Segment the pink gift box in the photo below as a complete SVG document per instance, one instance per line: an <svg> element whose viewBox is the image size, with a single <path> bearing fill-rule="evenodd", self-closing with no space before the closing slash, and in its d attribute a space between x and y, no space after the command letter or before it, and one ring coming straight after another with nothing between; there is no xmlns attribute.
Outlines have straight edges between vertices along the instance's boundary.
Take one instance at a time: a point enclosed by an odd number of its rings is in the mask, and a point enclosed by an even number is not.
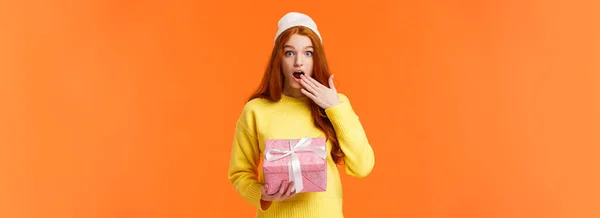
<svg viewBox="0 0 600 218"><path fill-rule="evenodd" d="M327 181L327 173L326 158L328 154L326 151L325 138L305 138L301 139L289 139L267 140L265 147L265 153L263 161L263 169L265 181L268 186L267 194L273 194L278 192L283 180L290 182L290 177L294 177L294 174L290 175L290 166L300 170L295 177L301 176L301 183L303 187L301 191L296 190L296 193L309 192L321 192L326 191ZM299 163L293 165L290 160L294 160L290 150L292 147Z"/></svg>

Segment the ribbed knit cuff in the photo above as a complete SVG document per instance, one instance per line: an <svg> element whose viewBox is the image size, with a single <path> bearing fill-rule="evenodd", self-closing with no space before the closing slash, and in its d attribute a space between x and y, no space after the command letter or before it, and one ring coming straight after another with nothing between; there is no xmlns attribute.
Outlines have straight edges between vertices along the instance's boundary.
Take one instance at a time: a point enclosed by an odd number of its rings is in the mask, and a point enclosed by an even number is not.
<svg viewBox="0 0 600 218"><path fill-rule="evenodd" d="M260 200L261 200L262 194L262 185L259 183L254 183L250 185L246 191L246 196L249 201L261 211L265 211L262 208Z"/></svg>
<svg viewBox="0 0 600 218"><path fill-rule="evenodd" d="M348 127L352 126L352 121L358 118L351 106L348 102L342 102L335 106L329 108L324 111L332 123L337 134L347 134L349 130ZM350 125L346 125L346 122L350 122Z"/></svg>

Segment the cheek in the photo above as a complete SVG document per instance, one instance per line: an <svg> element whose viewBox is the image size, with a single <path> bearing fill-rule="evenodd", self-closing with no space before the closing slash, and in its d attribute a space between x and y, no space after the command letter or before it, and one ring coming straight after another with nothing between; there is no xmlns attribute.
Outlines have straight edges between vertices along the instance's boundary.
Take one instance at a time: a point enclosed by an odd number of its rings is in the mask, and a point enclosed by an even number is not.
<svg viewBox="0 0 600 218"><path fill-rule="evenodd" d="M292 69L289 64L284 61L283 61L281 66L281 70L282 74L284 80L288 80L292 78L294 76L290 75L292 74Z"/></svg>
<svg viewBox="0 0 600 218"><path fill-rule="evenodd" d="M291 70L292 67L293 69L293 65L292 65L289 60L283 59L281 64L282 68L282 70L286 73Z"/></svg>
<svg viewBox="0 0 600 218"><path fill-rule="evenodd" d="M314 65L313 67L313 62L312 60L306 63L307 70L308 70L310 75L314 74L313 73Z"/></svg>

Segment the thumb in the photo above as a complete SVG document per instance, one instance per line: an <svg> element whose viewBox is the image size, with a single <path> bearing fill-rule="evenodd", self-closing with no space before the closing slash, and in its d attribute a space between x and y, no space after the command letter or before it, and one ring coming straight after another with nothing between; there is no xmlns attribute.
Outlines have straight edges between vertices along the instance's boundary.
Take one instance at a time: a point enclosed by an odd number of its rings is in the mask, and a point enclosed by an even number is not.
<svg viewBox="0 0 600 218"><path fill-rule="evenodd" d="M329 78L329 87L334 90L335 90L334 82L333 81L334 75L331 75Z"/></svg>

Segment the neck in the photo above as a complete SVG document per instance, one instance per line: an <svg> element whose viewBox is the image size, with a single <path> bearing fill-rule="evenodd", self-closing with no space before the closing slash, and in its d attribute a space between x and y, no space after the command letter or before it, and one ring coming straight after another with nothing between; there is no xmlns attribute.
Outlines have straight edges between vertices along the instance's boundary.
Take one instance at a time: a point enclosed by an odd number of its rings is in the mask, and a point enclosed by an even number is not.
<svg viewBox="0 0 600 218"><path fill-rule="evenodd" d="M306 103L310 102L310 99L299 90L301 89L285 88L284 89L282 92L282 99L280 99L284 102L293 103Z"/></svg>
<svg viewBox="0 0 600 218"><path fill-rule="evenodd" d="M306 97L301 91L301 89L297 89L288 87L284 87L283 91L282 91L284 95L286 95L290 97L299 98Z"/></svg>

